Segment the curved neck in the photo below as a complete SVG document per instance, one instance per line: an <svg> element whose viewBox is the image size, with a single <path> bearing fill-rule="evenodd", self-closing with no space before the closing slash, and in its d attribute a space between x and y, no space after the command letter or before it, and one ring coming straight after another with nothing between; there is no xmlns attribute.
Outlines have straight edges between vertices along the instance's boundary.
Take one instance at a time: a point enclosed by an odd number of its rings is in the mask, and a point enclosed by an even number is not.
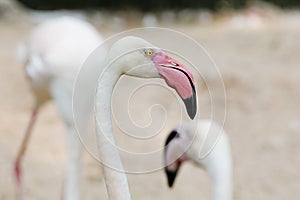
<svg viewBox="0 0 300 200"><path fill-rule="evenodd" d="M99 156L101 160L102 164L106 187L108 193L109 199L114 200L130 200L131 198L127 181L126 176L124 172L123 167L120 156L115 144L113 133L112 123L111 116L111 102L113 89L118 80L121 75L120 69L114 68L109 68L103 74L98 81L98 85L96 95L95 115L96 125L96 130L98 150Z"/></svg>

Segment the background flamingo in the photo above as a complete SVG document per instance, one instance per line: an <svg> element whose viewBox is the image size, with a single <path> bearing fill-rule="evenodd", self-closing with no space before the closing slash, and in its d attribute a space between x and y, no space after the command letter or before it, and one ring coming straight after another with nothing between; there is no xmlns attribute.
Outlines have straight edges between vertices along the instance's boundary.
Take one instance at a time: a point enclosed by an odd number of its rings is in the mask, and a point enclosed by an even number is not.
<svg viewBox="0 0 300 200"><path fill-rule="evenodd" d="M15 175L18 191L18 198L23 199L22 188L22 182L21 164L39 109L43 104L49 100L54 100L60 114L67 128L68 133L67 138L68 161L65 180L63 198L71 200L76 200L80 199L80 190L79 186L80 178L80 144L75 133L72 110L72 95L73 83L80 66L87 57L102 41L102 39L98 32L88 23L71 17L62 17L46 21L38 26L32 31L22 47L21 58L24 64L25 69L25 73L29 80L36 100L29 123L15 162Z"/></svg>
<svg viewBox="0 0 300 200"><path fill-rule="evenodd" d="M212 199L217 200L232 200L232 166L230 145L228 137L224 130L216 123L210 120L193 120L195 121L186 122L176 129L171 132L166 140L165 147L165 161L166 165L165 170L167 176L169 188L173 186L176 177L181 165L185 161L190 161L203 168L207 171L212 180L213 189L212 192ZM203 144L211 131L220 133L220 138L211 152L205 157L201 159L201 153Z"/></svg>

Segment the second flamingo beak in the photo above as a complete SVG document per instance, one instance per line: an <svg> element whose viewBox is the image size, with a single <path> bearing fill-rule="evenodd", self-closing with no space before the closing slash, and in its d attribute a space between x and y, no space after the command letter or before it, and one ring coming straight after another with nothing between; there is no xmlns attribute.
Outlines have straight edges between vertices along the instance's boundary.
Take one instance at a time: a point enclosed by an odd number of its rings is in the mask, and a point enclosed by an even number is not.
<svg viewBox="0 0 300 200"><path fill-rule="evenodd" d="M167 167L165 167L165 172L167 176L168 184L169 187L171 188L173 185L176 177L181 165L181 162L177 161L175 161L177 162L172 165L176 165L176 168L174 169L170 169Z"/></svg>
<svg viewBox="0 0 300 200"><path fill-rule="evenodd" d="M185 67L177 61L166 54L162 52L156 52L151 59L157 69L159 74L166 82L169 86L175 89L183 101L185 105L188 114L191 119L194 119L197 111L197 105L196 92L194 83L194 79L192 73Z"/></svg>

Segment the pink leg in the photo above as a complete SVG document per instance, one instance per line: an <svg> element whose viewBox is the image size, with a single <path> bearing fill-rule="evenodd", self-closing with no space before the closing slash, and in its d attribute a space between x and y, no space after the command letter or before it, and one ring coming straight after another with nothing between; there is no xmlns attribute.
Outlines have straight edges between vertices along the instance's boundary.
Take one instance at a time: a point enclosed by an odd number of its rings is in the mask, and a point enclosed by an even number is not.
<svg viewBox="0 0 300 200"><path fill-rule="evenodd" d="M38 112L39 107L38 105L33 109L32 114L29 123L26 130L24 138L23 138L21 146L18 152L17 158L16 158L14 166L14 175L16 183L17 193L17 199L22 200L23 198L23 192L21 176L22 176L21 167L21 162L26 150L27 146L29 140L31 135L32 129L36 120L36 119Z"/></svg>

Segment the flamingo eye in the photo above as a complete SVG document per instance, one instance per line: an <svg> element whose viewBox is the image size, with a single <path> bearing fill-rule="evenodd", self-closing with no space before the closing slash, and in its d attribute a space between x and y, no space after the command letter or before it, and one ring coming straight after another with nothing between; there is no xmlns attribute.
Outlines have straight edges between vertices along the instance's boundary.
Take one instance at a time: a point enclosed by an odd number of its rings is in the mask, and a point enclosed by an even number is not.
<svg viewBox="0 0 300 200"><path fill-rule="evenodd" d="M149 49L145 50L145 52L146 56L150 56L149 57L153 55L153 50Z"/></svg>

